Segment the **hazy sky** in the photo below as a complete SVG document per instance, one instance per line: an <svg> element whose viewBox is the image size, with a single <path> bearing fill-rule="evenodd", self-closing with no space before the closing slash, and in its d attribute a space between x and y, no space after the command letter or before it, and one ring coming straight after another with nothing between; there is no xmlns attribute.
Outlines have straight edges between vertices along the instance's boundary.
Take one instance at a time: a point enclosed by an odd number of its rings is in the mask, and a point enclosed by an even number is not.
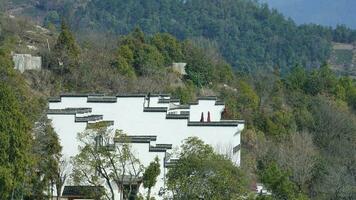
<svg viewBox="0 0 356 200"><path fill-rule="evenodd" d="M262 2L267 2L271 7L275 8L284 14L285 16L290 17L299 24L304 23L315 23L325 25L334 26L337 24L344 24L355 29L356 29L356 0L259 0Z"/></svg>

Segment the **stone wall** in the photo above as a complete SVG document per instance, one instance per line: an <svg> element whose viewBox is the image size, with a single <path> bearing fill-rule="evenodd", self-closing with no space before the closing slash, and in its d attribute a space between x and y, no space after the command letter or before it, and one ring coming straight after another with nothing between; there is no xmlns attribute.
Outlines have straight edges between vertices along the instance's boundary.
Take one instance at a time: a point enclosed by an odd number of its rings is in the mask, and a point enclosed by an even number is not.
<svg viewBox="0 0 356 200"><path fill-rule="evenodd" d="M40 70L42 65L42 61L41 57L35 56L33 56L29 54L13 54L13 61L15 65L15 69L19 70L22 74L25 70Z"/></svg>

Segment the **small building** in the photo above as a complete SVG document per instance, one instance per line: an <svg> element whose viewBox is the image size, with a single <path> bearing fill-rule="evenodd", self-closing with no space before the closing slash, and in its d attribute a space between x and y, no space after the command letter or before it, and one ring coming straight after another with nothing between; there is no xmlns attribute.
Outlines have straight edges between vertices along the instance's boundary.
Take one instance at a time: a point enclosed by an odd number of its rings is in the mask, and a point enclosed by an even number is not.
<svg viewBox="0 0 356 200"><path fill-rule="evenodd" d="M185 72L185 68L187 64L188 63L173 63L172 66L172 70L177 73L181 75L187 75L186 70Z"/></svg>
<svg viewBox="0 0 356 200"><path fill-rule="evenodd" d="M33 56L29 54L12 54L13 61L15 65L15 67L14 68L18 70L22 73L27 70L40 70L42 65L42 58L38 56Z"/></svg>
<svg viewBox="0 0 356 200"><path fill-rule="evenodd" d="M160 161L160 168L162 173L158 176L156 185L152 188L151 195L157 199L163 199L166 189L166 181L165 172L176 163L178 157L174 157L174 149L178 148L186 138L194 136L199 138L214 148L217 153L223 154L229 157L235 165L240 166L240 160L241 148L240 141L241 133L244 128L244 120L223 120L222 117L225 107L224 103L214 96L200 97L197 101L186 104L181 104L179 99L173 99L167 94L119 94L115 96L111 96L87 94L69 94L49 99L48 118L52 120L53 127L58 134L63 149L62 153L64 157L69 158L74 156L79 153L78 149L79 143L77 139L77 134L85 130L89 126L104 122L114 130L122 130L127 136L132 147L133 151L137 153L137 157L144 166L148 166L157 156ZM140 193L145 195L145 190L140 185L138 180L138 189ZM114 144L123 143L119 138L114 138Z"/></svg>

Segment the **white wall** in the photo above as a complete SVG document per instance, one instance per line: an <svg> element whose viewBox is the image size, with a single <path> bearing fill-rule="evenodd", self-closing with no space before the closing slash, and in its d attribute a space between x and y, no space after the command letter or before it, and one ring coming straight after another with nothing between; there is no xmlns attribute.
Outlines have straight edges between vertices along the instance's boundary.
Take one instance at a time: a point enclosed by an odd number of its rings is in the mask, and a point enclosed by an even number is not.
<svg viewBox="0 0 356 200"><path fill-rule="evenodd" d="M205 142L213 146L217 152L232 155L232 148L240 143L240 133L244 127L243 123L239 123L234 126L188 126L188 119L166 119L166 112L143 112L143 104L147 105L144 97L118 97L116 103L93 103L87 102L87 97L61 97L61 102L49 102L49 109L82 108L92 108L92 112L87 114L77 114L77 116L99 115L103 115L103 120L107 120L114 121L113 129L122 129L127 135L156 135L158 140L154 143L161 144L172 144L173 148L177 148L181 145L183 140L192 136L196 136L200 138ZM63 148L63 154L67 157L75 156L78 152L78 148L77 133L84 131L87 123L75 123L75 115L53 114L47 115L52 121L55 130L58 134ZM208 111L210 111L212 121L216 122L220 122L220 117L224 107L223 105L215 105L216 100L199 100L197 105L191 105L189 110L190 112L190 121L199 121L201 113L203 111L206 120ZM131 144L134 150L142 163L146 166L158 156L161 162L161 174L155 187L152 191L152 195L157 195L160 188L164 186L164 177L163 170L164 153L148 152L149 144ZM151 97L150 107L169 107L169 103L164 104L158 103L159 97ZM240 151L232 156L232 160L238 165L240 165Z"/></svg>
<svg viewBox="0 0 356 200"><path fill-rule="evenodd" d="M15 65L15 69L19 70L22 74L25 70L39 70L41 69L42 61L41 57L33 56L29 54L13 54L13 60Z"/></svg>

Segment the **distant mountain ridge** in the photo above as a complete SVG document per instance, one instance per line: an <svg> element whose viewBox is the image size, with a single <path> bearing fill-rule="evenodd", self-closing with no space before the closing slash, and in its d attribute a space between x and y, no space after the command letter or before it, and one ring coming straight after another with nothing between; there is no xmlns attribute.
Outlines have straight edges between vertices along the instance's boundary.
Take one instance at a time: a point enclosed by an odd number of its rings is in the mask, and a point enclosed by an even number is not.
<svg viewBox="0 0 356 200"><path fill-rule="evenodd" d="M265 2L271 7L276 9L287 17L291 17L295 22L299 24L306 23L314 23L327 26L332 26L334 27L338 24L344 24L351 28L356 29L356 0L260 0L261 2Z"/></svg>

